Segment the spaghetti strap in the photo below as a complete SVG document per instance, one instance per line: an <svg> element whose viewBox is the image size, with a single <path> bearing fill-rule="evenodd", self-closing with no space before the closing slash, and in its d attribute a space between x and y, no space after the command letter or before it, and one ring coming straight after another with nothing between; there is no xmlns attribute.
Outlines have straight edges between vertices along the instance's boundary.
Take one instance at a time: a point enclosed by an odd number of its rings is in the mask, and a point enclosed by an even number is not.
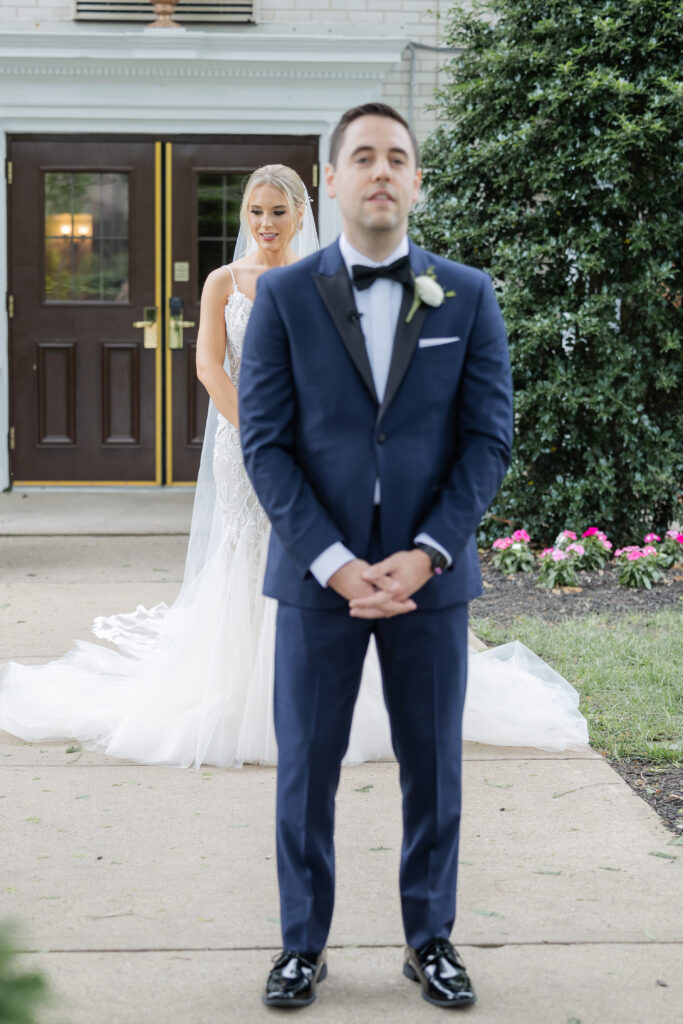
<svg viewBox="0 0 683 1024"><path fill-rule="evenodd" d="M232 280L233 286L235 291L239 292L239 288L237 284L236 279L231 266L227 264L227 268L230 274Z"/></svg>

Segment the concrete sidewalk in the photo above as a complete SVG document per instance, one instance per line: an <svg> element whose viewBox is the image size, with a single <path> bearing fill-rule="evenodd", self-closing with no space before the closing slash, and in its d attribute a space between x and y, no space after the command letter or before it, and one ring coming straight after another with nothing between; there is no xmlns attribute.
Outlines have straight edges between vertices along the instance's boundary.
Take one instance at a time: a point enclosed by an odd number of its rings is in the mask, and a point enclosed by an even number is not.
<svg viewBox="0 0 683 1024"><path fill-rule="evenodd" d="M159 488L131 487L122 488L96 487L88 489L27 487L0 494L0 536L60 536L181 535L189 532L194 494L194 488L180 487Z"/></svg>
<svg viewBox="0 0 683 1024"><path fill-rule="evenodd" d="M251 767L233 771L143 767L54 744L28 745L0 733L0 920L14 918L23 925L24 965L38 965L48 973L58 1001L41 1019L47 1024L249 1024L277 1017L259 1004L260 989L279 940L273 825L274 769ZM458 918L453 938L473 977L480 1001L465 1016L482 1024L676 1024L681 1020L683 949L682 847L603 759L592 753L560 755L466 744ZM92 616L173 599L181 579L192 494L187 492L33 493L0 495L0 658L38 663L64 653L76 638L88 638ZM396 765L379 762L344 769L338 801L338 898L329 951L330 974L304 1019L337 1024L438 1020L444 1013L420 1000L418 988L401 976L402 938L396 885L401 823Z"/></svg>

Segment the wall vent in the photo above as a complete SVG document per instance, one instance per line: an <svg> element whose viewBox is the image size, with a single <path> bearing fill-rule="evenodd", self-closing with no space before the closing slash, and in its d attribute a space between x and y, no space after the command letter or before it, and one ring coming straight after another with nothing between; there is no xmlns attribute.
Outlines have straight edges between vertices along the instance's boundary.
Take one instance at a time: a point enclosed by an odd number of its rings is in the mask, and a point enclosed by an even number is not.
<svg viewBox="0 0 683 1024"><path fill-rule="evenodd" d="M173 19L179 23L193 23L254 22L254 0L180 0L173 13ZM86 21L151 22L155 17L153 6L148 0L73 0L73 14L74 20Z"/></svg>

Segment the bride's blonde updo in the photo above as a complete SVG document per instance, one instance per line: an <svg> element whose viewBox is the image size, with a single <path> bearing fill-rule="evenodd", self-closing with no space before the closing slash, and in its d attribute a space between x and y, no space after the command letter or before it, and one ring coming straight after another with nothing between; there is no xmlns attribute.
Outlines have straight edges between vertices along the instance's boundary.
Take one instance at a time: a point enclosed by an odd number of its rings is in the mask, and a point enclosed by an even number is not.
<svg viewBox="0 0 683 1024"><path fill-rule="evenodd" d="M306 192L304 184L298 174L290 167L280 164L272 164L262 166L254 171L249 178L244 190L240 212L240 221L243 229L249 238L251 233L247 213L251 196L255 188L264 185L268 185L281 191L285 197L289 208L293 223L297 225L299 221L299 216L305 205L306 199Z"/></svg>

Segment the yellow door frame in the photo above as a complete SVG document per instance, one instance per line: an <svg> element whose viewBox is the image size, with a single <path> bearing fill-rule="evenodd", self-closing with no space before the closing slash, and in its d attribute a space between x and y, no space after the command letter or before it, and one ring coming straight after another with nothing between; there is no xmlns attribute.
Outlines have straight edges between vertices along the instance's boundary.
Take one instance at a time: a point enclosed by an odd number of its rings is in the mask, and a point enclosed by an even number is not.
<svg viewBox="0 0 683 1024"><path fill-rule="evenodd" d="M196 480L184 481L174 479L173 454L174 429L173 408L173 350L170 345L171 336L170 297L172 292L173 244L173 142L165 142L165 276L164 313L163 317L166 354L165 365L165 417L166 430L165 434L166 486L195 486Z"/></svg>

